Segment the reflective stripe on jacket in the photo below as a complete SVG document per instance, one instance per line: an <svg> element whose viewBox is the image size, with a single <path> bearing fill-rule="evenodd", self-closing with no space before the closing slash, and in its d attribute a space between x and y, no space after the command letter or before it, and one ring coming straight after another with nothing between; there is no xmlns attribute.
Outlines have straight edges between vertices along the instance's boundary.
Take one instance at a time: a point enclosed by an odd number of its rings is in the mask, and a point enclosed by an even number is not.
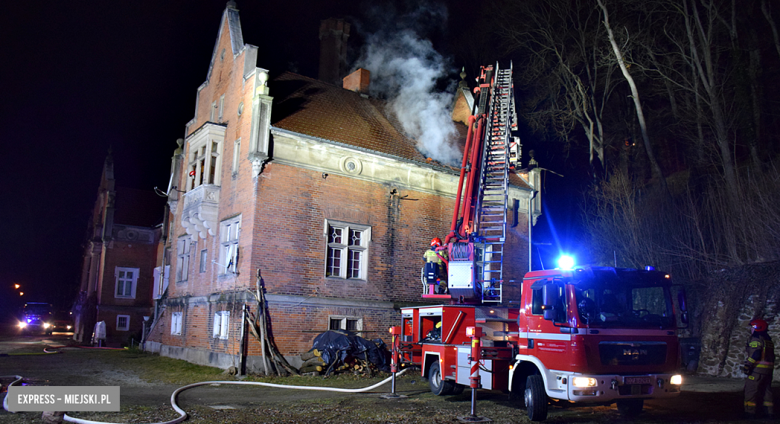
<svg viewBox="0 0 780 424"><path fill-rule="evenodd" d="M772 374L773 372L775 355L774 350L774 345L771 339L765 334L760 334L756 333L748 340L746 348L747 358L745 365L750 370L760 374Z"/></svg>

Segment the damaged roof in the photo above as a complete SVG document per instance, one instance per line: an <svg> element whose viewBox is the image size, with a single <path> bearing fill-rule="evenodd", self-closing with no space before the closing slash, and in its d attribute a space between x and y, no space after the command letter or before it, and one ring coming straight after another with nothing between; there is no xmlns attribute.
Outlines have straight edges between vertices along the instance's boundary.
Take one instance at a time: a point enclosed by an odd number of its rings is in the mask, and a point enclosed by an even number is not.
<svg viewBox="0 0 780 424"><path fill-rule="evenodd" d="M355 147L420 163L428 164L443 171L458 173L460 168L447 166L430 160L416 148L416 141L404 135L400 122L388 108L386 101L373 98L318 80L286 71L269 84L274 101L272 112L271 123L273 127L309 136L332 141ZM462 150L466 140L467 126L456 123L459 134L458 144ZM519 176L512 174L510 178L510 184L525 188L529 187Z"/></svg>
<svg viewBox="0 0 780 424"><path fill-rule="evenodd" d="M329 140L418 162L426 162L426 158L415 148L415 141L402 133L400 123L386 110L386 102L376 99L317 80L287 72L275 79L271 86L274 105L272 112L272 126L290 131Z"/></svg>

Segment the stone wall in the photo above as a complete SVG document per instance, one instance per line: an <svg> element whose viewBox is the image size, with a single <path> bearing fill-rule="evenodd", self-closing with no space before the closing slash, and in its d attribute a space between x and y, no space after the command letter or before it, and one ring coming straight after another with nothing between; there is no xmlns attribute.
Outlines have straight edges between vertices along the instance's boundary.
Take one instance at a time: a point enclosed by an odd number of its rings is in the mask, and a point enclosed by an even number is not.
<svg viewBox="0 0 780 424"><path fill-rule="evenodd" d="M701 337L701 353L697 373L705 375L740 378L744 377L740 370L745 358L745 344L749 335L749 322L754 318L761 318L769 322L769 333L776 344L780 341L780 261L776 261L716 271L707 280L693 283L688 286L689 297L692 301L693 317L691 324L692 335ZM780 381L780 363L776 363L774 381Z"/></svg>

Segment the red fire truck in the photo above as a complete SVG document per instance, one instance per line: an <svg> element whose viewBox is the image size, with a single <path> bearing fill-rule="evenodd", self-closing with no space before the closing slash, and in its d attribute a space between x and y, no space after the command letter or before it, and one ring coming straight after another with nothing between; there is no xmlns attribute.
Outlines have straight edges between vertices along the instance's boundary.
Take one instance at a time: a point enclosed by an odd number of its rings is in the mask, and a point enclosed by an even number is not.
<svg viewBox="0 0 780 424"><path fill-rule="evenodd" d="M673 397L680 393L678 322L687 322L683 292L673 286L669 275L656 270L603 267L581 267L527 272L521 284L521 299L503 299L503 266L508 176L517 158L517 138L511 136L515 121L512 68L502 69L483 66L473 113L471 117L452 226L440 250L446 250L447 293L435 287L445 277L437 274L437 267L425 267L423 298L440 302L436 305L402 308L402 326L390 329L394 336L394 367L419 366L435 395L459 394L468 386L472 387L472 416L477 388L509 392L534 422L546 419L549 401L616 403L620 411L628 416L640 413L645 399Z"/></svg>

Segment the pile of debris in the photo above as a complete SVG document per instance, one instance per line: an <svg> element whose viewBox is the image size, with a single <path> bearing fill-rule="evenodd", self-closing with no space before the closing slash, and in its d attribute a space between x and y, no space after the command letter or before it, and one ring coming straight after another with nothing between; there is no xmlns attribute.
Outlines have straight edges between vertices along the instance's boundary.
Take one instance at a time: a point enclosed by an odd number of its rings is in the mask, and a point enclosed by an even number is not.
<svg viewBox="0 0 780 424"><path fill-rule="evenodd" d="M315 338L312 349L301 355L302 365L299 371L302 374L329 376L331 373L350 372L357 375L372 376L378 371L389 372L389 352L384 342L380 339L368 340L348 332L331 330L320 334Z"/></svg>

